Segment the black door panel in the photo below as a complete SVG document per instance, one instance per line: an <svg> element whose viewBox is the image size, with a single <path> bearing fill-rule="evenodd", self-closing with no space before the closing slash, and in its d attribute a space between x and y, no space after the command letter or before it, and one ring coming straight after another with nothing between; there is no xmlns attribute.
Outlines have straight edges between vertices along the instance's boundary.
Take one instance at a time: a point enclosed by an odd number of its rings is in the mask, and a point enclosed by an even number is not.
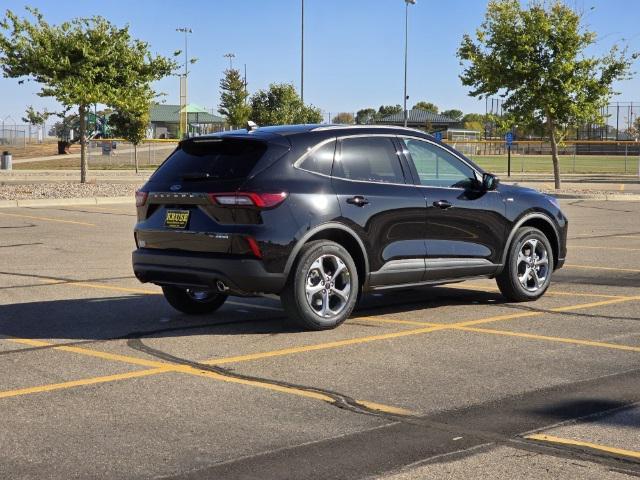
<svg viewBox="0 0 640 480"><path fill-rule="evenodd" d="M370 285L380 285L388 283L408 283L420 281L424 273L425 237L424 197L414 185L405 183L405 176L393 138L382 136L342 138L339 143L337 156L334 163L332 184L339 201L343 221L358 233L366 246L371 273Z"/></svg>
<svg viewBox="0 0 640 480"><path fill-rule="evenodd" d="M471 166L437 144L420 139L403 138L405 155L424 199L426 230L426 267L425 280L449 279L491 273L499 263L504 246L504 237L508 222L505 216L505 206L500 193L496 191L483 191L479 189L478 175Z"/></svg>

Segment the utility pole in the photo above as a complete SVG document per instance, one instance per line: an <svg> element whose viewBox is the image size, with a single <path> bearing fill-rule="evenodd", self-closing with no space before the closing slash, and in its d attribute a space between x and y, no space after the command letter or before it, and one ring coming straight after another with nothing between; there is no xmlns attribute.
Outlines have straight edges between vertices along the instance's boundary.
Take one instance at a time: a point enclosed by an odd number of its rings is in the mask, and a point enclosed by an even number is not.
<svg viewBox="0 0 640 480"><path fill-rule="evenodd" d="M300 90L302 103L304 103L304 0L301 0L301 77Z"/></svg>
<svg viewBox="0 0 640 480"><path fill-rule="evenodd" d="M408 120L407 101L408 98L407 93L407 72L408 50L408 10L409 4L415 5L417 0L405 0L405 37L404 60L404 95L403 100L404 122L404 127L407 127Z"/></svg>

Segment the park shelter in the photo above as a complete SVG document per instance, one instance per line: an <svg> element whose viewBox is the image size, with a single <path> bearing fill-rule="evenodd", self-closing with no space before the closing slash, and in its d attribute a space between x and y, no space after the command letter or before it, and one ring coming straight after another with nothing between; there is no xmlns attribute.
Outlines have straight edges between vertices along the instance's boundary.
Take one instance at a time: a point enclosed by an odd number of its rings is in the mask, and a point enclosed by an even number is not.
<svg viewBox="0 0 640 480"><path fill-rule="evenodd" d="M181 109L180 105L156 104L151 106L150 113L150 120L153 133L153 138L178 138L178 134L180 125L180 117ZM226 120L222 117L211 114L204 109L194 104L190 104L185 107L187 115L188 130L190 134L197 134L214 132L223 130L225 125Z"/></svg>
<svg viewBox="0 0 640 480"><path fill-rule="evenodd" d="M427 131L427 132L444 131L448 130L454 127L458 126L459 122L449 117L420 109L412 109L408 111L407 126ZM404 126L404 112L400 112L384 117L375 123L382 124L400 126Z"/></svg>

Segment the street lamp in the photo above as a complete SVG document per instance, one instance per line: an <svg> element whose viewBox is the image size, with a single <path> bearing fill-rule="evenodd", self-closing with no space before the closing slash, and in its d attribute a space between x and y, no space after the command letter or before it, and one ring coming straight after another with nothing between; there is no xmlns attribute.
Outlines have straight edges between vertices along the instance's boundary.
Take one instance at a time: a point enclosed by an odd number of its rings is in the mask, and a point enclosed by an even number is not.
<svg viewBox="0 0 640 480"><path fill-rule="evenodd" d="M184 72L185 78L188 74L188 62L189 64L187 51L188 49L188 34L189 34L193 33L191 29L187 27L181 27L176 29L177 32L181 32L185 34L185 65L184 63L185 70Z"/></svg>
<svg viewBox="0 0 640 480"><path fill-rule="evenodd" d="M232 64L233 58L235 58L236 57L234 53L227 53L222 56L229 59L229 68L230 70L233 68Z"/></svg>
<svg viewBox="0 0 640 480"><path fill-rule="evenodd" d="M404 110L404 127L407 127L408 118L407 103L407 69L408 47L408 10L409 4L416 5L416 0L405 0L405 38L404 61L404 96L403 100Z"/></svg>
<svg viewBox="0 0 640 480"><path fill-rule="evenodd" d="M184 33L185 41L185 54L184 73L181 77L180 84L180 118L179 137L182 138L188 130L188 113L186 112L187 98L187 88L188 66L189 62L188 57L188 34L192 33L191 28L185 27L180 27L175 29L178 32ZM183 114L183 109L184 111L184 117Z"/></svg>

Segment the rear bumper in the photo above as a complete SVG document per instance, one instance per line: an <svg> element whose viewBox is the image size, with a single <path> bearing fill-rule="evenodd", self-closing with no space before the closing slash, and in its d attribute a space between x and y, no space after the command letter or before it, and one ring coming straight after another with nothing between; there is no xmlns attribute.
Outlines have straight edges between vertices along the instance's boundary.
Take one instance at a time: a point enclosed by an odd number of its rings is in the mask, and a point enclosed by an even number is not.
<svg viewBox="0 0 640 480"><path fill-rule="evenodd" d="M172 285L210 288L215 289L217 281L222 281L227 285L231 294L248 295L258 293L272 293L279 294L283 289L286 279L284 273L270 273L265 270L262 261L256 259L238 258L219 258L185 252L166 251L147 249L137 249L132 254L133 269L136 276L141 282L148 282L160 285Z"/></svg>

